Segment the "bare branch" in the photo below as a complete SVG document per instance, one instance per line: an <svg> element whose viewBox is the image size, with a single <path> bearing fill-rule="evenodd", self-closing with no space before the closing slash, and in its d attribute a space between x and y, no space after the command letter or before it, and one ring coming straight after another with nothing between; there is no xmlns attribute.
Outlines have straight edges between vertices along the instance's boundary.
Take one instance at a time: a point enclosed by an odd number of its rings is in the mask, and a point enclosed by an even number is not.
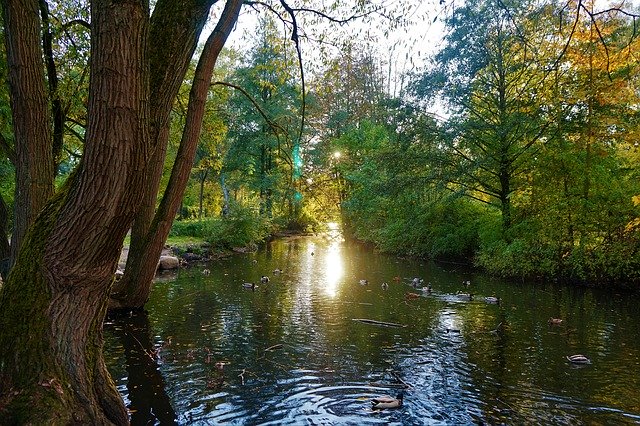
<svg viewBox="0 0 640 426"><path fill-rule="evenodd" d="M246 90L239 86L228 82L217 81L211 84L213 85L211 86L218 85L229 87L239 91L251 102L270 127L273 129L276 134L280 133L278 132L286 133L286 130L280 125L271 120L263 110L257 102Z"/></svg>
<svg viewBox="0 0 640 426"><path fill-rule="evenodd" d="M562 50L554 62L552 68L557 68L562 58L563 58L567 51L575 33L577 26L579 22L580 15L580 11L582 4L582 0L579 0L576 12L576 16L570 33L568 38Z"/></svg>
<svg viewBox="0 0 640 426"><path fill-rule="evenodd" d="M284 0L280 0L280 2L290 16L291 17L293 26L291 39L295 44L301 77L301 95L302 99L301 110L301 120L298 139L301 143L303 135L305 121L306 107L306 93L304 71L298 33L298 26L294 11Z"/></svg>
<svg viewBox="0 0 640 426"><path fill-rule="evenodd" d="M66 30L75 25L79 25L86 28L86 29L91 30L91 26L87 21L80 19L74 19L62 25L62 29L66 31Z"/></svg>
<svg viewBox="0 0 640 426"><path fill-rule="evenodd" d="M337 23L341 25L360 18L364 17L382 10L382 7L381 7L359 14L355 14L350 16L346 18L338 19L340 18L335 18L317 10L308 8L292 8L293 11L298 12L306 12L315 14L332 22Z"/></svg>

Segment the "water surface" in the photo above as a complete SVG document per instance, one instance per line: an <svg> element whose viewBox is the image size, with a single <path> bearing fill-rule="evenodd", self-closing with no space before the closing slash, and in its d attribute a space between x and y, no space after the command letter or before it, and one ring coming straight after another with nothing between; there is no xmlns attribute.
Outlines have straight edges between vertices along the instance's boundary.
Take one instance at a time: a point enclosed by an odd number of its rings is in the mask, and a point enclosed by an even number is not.
<svg viewBox="0 0 640 426"><path fill-rule="evenodd" d="M460 265L439 265L377 254L368 248L342 241L338 235L290 238L274 241L256 253L241 255L182 270L176 275L158 278L147 306L148 313L108 319L105 328L107 363L129 408L133 424L341 425L396 424L400 425L519 424L640 424L640 316L636 295L571 288L557 284L506 282L474 272ZM394 394L404 390L404 405L397 410L371 411L369 399L377 395ZM429 295L411 287L414 276L432 284L433 292ZM593 363L582 366L571 365L565 357L584 353ZM499 296L500 305L485 303L484 296ZM389 327L354 320L361 319L397 324ZM457 292L473 292L473 301L463 300ZM549 318L562 318L561 326L548 325ZM243 288L245 282L258 283L254 292ZM270 283L259 283L262 274L270 276ZM407 298L408 291L420 295Z"/></svg>

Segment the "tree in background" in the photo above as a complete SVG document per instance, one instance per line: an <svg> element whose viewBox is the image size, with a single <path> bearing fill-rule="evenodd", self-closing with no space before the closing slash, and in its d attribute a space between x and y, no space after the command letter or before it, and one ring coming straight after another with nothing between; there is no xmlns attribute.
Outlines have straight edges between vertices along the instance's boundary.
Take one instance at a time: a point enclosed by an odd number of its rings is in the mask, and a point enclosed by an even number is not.
<svg viewBox="0 0 640 426"><path fill-rule="evenodd" d="M300 87L296 82L297 76L296 55L292 46L278 41L283 38L272 18L260 19L259 33L244 65L237 69L231 80L244 91L234 91L228 106L227 116L231 119L229 125L229 147L224 161L223 172L227 178L227 185L237 195L243 187L247 206L252 208L252 199L255 194L259 214L265 217L283 220L285 225L296 220L294 204L298 202L298 182L301 176L302 156L304 149L304 134L302 142L298 140L299 133Z"/></svg>
<svg viewBox="0 0 640 426"><path fill-rule="evenodd" d="M544 113L551 123L547 136L547 142L537 154L536 165L529 176L531 188L527 196L517 199L522 208L523 225L529 236L520 231L520 241L532 248L522 253L523 258L544 260L547 273L563 274L577 280L627 280L635 275L638 252L638 241L629 225L638 214L631 199L640 189L635 178L637 171L634 155L638 129L637 116L633 106L638 100L634 89L639 70L632 54L637 48L637 41L633 41L633 27L614 11L592 19L585 14L574 28L555 29L548 27L545 32L552 35L540 41L541 48L554 53L546 55L546 67L551 70L543 97ZM574 16L576 9L567 11L547 9L547 22L554 22L564 13ZM571 35L571 44L565 43Z"/></svg>
<svg viewBox="0 0 640 426"><path fill-rule="evenodd" d="M441 149L440 162L446 171L442 176L447 182L447 187L454 192L460 192L481 202L498 207L501 213L503 231L508 231L512 223L512 198L523 186L523 175L530 169L532 159L548 125L539 116L539 93L545 75L528 45L525 30L533 25L498 4L488 1L459 8L446 22L451 29L446 38L447 45L437 54L432 69L423 76L415 92L425 100L440 95L449 107L451 114L446 126L446 145Z"/></svg>

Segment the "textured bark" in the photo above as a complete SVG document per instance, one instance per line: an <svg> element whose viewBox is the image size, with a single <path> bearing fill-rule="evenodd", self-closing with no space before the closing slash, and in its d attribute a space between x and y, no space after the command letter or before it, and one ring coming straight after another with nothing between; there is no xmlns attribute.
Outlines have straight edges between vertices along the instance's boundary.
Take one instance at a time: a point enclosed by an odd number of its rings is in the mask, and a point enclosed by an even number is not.
<svg viewBox="0 0 640 426"><path fill-rule="evenodd" d="M148 300L159 257L182 199L192 167L201 130L207 96L215 63L220 52L237 19L242 4L242 0L229 0L216 27L206 42L195 73L194 81L191 88L186 122L176 159L174 163L168 185L148 231L139 241L140 246L131 246L124 275L117 285L112 300L112 308L141 308Z"/></svg>
<svg viewBox="0 0 640 426"><path fill-rule="evenodd" d="M85 151L78 169L66 185L43 210L28 233L15 265L0 295L0 396L1 418L9 424L128 424L128 416L123 403L104 365L102 327L113 275L124 238L134 216L139 197L135 190L142 184L144 166L150 150L148 132L148 71L146 54L148 4L140 0L94 0L92 4L92 47L91 78Z"/></svg>
<svg viewBox="0 0 640 426"><path fill-rule="evenodd" d="M154 216L159 187L164 165L169 137L169 121L171 109L187 70L211 7L215 0L195 0L176 2L172 0L159 0L154 9L150 30L150 62L151 76L150 81L151 93L150 106L151 120L151 141L153 148L153 153L145 174L144 191L140 200L140 207L132 228L130 248L130 252L136 253L140 251Z"/></svg>
<svg viewBox="0 0 640 426"><path fill-rule="evenodd" d="M13 118L15 146L16 185L14 230L12 236L11 265L15 262L18 251L27 229L54 191L53 181L54 173L51 145L52 141L48 99L44 74L44 66L40 44L40 21L38 0L2 0L8 69L8 78Z"/></svg>
<svg viewBox="0 0 640 426"><path fill-rule="evenodd" d="M8 210L5 202L0 194L0 277L4 280L6 279L9 267L10 247L8 236L8 231L7 227L8 223Z"/></svg>

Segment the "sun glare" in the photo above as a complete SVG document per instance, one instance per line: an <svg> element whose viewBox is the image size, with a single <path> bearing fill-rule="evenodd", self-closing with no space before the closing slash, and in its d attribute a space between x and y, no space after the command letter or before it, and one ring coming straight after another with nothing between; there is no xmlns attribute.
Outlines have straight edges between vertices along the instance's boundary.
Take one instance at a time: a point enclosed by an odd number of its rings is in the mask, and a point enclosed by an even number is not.
<svg viewBox="0 0 640 426"><path fill-rule="evenodd" d="M338 285L344 273L344 268L342 260L339 242L335 241L329 246L325 260L325 291L328 296L332 298L336 296L337 294Z"/></svg>

